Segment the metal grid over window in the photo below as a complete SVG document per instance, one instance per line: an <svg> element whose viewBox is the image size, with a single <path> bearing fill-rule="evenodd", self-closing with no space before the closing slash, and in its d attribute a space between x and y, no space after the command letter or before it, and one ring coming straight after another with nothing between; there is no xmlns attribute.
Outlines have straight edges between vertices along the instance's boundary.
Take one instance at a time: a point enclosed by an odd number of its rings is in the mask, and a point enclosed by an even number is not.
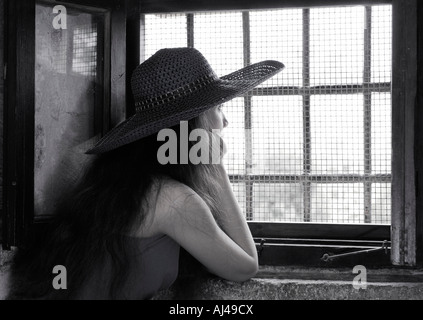
<svg viewBox="0 0 423 320"><path fill-rule="evenodd" d="M224 132L229 151L225 160L235 192L249 220L273 222L361 223L390 224L391 204L391 26L392 5L368 6L261 10L237 12L208 12L181 14L148 14L143 16L141 57L147 58L161 48L170 47L193 46L204 54L218 74L222 76L249 64L268 59L280 60L287 66L284 71L264 83L245 96L225 104L224 112L230 123Z"/></svg>
<svg viewBox="0 0 423 320"><path fill-rule="evenodd" d="M47 32L48 36L45 37L37 44L36 51L37 58L41 61L44 68L55 73L64 74L76 73L80 75L96 77L97 57L99 49L98 45L100 41L98 31L99 25L97 17L90 14L69 9L71 13L68 18L67 29L54 29L52 25L47 23L51 14L46 8L51 8L38 4L36 8L37 24L37 29L40 33Z"/></svg>
<svg viewBox="0 0 423 320"><path fill-rule="evenodd" d="M94 23L92 24L75 28L73 36L73 52L72 71L85 75L90 76L96 76L97 58L97 25Z"/></svg>

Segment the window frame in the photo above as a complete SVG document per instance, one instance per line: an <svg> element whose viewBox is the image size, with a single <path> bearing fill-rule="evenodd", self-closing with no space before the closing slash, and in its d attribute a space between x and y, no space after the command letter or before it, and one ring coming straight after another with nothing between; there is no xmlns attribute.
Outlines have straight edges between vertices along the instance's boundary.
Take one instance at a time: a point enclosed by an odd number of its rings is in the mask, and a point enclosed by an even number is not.
<svg viewBox="0 0 423 320"><path fill-rule="evenodd" d="M2 248L6 250L25 245L25 240L32 229L36 232L42 230L51 217L35 217L34 212L34 127L35 105L35 16L36 0L8 0L5 6L6 18L5 37L6 43L5 62L7 66L7 76L5 82L4 125L4 159L2 227ZM110 0L106 1L94 0L75 0L63 1L41 0L40 3L54 6L60 4L77 9L87 10L91 12L99 12L105 15L103 41L100 47L104 48L103 62L103 73L97 77L103 87L101 92L103 105L97 108L98 117L95 121L96 130L103 134L126 117L126 83L127 79L126 70L127 61L132 58L133 53L126 55L126 38L128 34L126 24L127 8L124 0Z"/></svg>
<svg viewBox="0 0 423 320"><path fill-rule="evenodd" d="M417 251L416 224L417 213L416 208L415 170L414 155L415 131L413 115L416 107L414 103L417 87L417 75L415 69L417 62L416 30L417 24L417 0L381 0L323 1L307 0L295 1L291 0L279 1L270 0L265 2L251 0L241 4L233 0L208 3L196 3L188 1L158 1L148 0L140 3L140 11L142 15L152 13L187 13L189 26L189 13L208 11L221 11L281 8L296 8L330 6L391 4L393 15L392 91L392 130L391 226L328 224L274 223L248 222L263 257L267 250L266 258L261 258L261 264L296 264L323 265L315 260L302 258L308 251L321 253L326 251L339 252L349 251L347 247L352 244L359 246L365 243L372 248L381 244L383 240L392 240L391 256L374 254L378 259L368 257L344 260L331 265L345 265L361 261L378 265L390 265L413 266L417 264L416 255ZM319 239L327 241L326 247L317 244ZM193 43L192 35L188 32L188 46ZM366 92L364 86L357 86L356 90ZM231 180L244 179L238 176L230 176ZM370 239L380 241L375 243L369 243ZM326 90L338 89L328 86ZM298 236L298 229L301 233L301 240ZM256 88L256 93L264 89ZM339 243L334 239L343 239ZM342 241L349 241L346 246ZM274 259L278 256L285 259Z"/></svg>

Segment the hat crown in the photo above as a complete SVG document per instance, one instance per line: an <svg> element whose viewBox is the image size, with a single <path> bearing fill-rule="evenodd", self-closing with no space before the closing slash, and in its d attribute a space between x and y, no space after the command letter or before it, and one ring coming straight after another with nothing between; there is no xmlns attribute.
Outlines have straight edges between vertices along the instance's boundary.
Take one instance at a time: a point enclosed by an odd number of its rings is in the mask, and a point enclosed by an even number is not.
<svg viewBox="0 0 423 320"><path fill-rule="evenodd" d="M138 102L156 97L161 96L207 78L212 78L216 80L217 76L203 55L197 50L193 48L172 48L170 49L161 49L148 59L137 67L133 73L131 82L134 99Z"/></svg>

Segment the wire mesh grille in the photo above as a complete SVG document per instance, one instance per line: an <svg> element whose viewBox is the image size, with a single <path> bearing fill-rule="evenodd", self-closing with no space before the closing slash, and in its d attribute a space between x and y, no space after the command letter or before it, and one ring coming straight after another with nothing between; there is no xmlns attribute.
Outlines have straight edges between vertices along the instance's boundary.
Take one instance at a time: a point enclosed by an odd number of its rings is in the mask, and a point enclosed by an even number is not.
<svg viewBox="0 0 423 320"><path fill-rule="evenodd" d="M287 66L283 72L265 82L247 95L225 103L224 112L230 124L223 133L229 149L225 160L236 195L248 219L255 221L337 223L363 223L390 224L391 202L391 39L392 5L367 6L260 10L245 12L209 12L178 14L148 14L143 17L141 56L145 59L163 47L194 46L202 52L218 74L222 76L249 64L268 59L280 60Z"/></svg>
<svg viewBox="0 0 423 320"><path fill-rule="evenodd" d="M43 61L43 67L55 73L66 74L75 73L86 76L96 76L98 47L99 41L98 26L98 17L84 12L72 11L68 18L68 24L67 29L54 29L51 24L43 27L45 28L49 27L47 36L37 43L36 53L38 58ZM45 7L41 5L37 5L37 16L40 21L44 18L49 21L46 16ZM38 22L39 30L41 22Z"/></svg>
<svg viewBox="0 0 423 320"><path fill-rule="evenodd" d="M76 27L74 31L73 48L73 56L72 71L85 75L90 76L96 76L97 58L97 25L94 23L88 25Z"/></svg>

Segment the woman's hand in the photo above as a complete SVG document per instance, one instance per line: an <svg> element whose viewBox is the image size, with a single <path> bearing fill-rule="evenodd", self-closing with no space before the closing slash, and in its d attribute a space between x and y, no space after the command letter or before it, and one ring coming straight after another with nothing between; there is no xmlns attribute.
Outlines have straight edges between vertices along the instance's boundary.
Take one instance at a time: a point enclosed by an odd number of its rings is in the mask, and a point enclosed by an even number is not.
<svg viewBox="0 0 423 320"><path fill-rule="evenodd" d="M227 145L221 133L221 132L216 130L211 133L211 156L215 154L218 155L221 163L223 159L227 152Z"/></svg>

